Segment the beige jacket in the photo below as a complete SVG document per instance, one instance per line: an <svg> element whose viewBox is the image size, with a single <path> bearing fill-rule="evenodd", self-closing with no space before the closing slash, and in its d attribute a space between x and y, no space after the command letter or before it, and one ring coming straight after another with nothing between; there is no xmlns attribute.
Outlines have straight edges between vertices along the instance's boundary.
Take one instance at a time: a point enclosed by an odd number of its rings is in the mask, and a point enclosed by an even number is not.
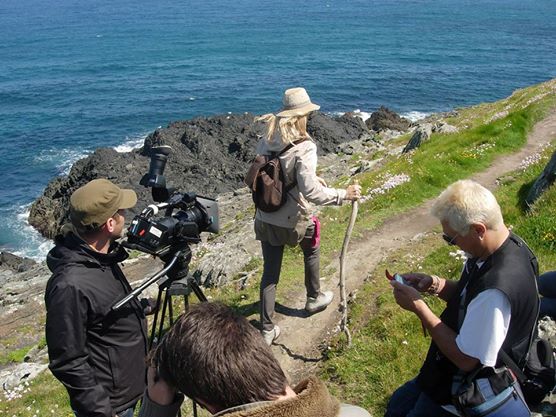
<svg viewBox="0 0 556 417"><path fill-rule="evenodd" d="M291 148L279 157L284 174L286 184L290 184L297 178L297 186L290 190L285 205L275 212L267 213L257 209L256 218L266 223L287 228L294 229L299 222L307 222L313 211L313 205L341 205L346 195L346 190L324 187L319 181L316 173L317 163L317 146L312 140L305 140ZM280 152L285 146L281 144L270 143L263 139L258 143L257 154L268 155L272 152Z"/></svg>

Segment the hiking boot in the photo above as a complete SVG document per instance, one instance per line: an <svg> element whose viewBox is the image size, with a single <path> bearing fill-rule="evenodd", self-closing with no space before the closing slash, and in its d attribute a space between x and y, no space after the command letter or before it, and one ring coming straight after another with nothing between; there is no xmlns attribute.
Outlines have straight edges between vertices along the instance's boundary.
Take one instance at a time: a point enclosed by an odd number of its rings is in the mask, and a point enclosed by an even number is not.
<svg viewBox="0 0 556 417"><path fill-rule="evenodd" d="M265 341L269 346L272 345L273 341L277 339L280 335L281 331L278 325L274 325L274 328L270 330L262 330L262 334Z"/></svg>
<svg viewBox="0 0 556 417"><path fill-rule="evenodd" d="M307 301L305 306L305 310L310 314L313 314L325 310L328 305L332 302L334 295L332 291L327 291L323 292L320 292L317 297L307 297Z"/></svg>

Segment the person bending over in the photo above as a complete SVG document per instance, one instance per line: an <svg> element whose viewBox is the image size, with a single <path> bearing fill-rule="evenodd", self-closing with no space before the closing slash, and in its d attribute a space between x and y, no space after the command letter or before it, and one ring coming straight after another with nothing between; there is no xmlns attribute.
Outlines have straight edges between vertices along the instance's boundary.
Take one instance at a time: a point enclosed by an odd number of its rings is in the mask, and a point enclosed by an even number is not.
<svg viewBox="0 0 556 417"><path fill-rule="evenodd" d="M386 417L405 416L451 416L454 409L451 405L451 390L453 379L457 374L464 375L480 367L497 367L503 365L498 353L502 348L518 365L523 363L536 322L538 311L538 295L535 281L538 269L536 258L521 238L509 231L504 224L500 208L493 194L478 183L468 180L462 180L450 185L438 198L433 205L432 214L439 219L443 230L443 238L449 245L456 245L469 255L458 282L420 273L401 274L410 284L392 282L394 296L399 306L417 315L432 338L429 350L418 376L395 391L387 405ZM426 292L437 295L448 303L440 318L433 313L422 299L419 292Z"/></svg>
<svg viewBox="0 0 556 417"><path fill-rule="evenodd" d="M369 413L359 407L340 403L331 396L323 382L314 376L303 381L294 388L290 387L284 373L269 347L254 327L242 316L221 303L201 303L193 306L177 320L158 346L151 352L148 385L139 414L140 417L172 417L176 415L184 397L178 391L195 401L214 415L229 417L274 417L370 417Z"/></svg>

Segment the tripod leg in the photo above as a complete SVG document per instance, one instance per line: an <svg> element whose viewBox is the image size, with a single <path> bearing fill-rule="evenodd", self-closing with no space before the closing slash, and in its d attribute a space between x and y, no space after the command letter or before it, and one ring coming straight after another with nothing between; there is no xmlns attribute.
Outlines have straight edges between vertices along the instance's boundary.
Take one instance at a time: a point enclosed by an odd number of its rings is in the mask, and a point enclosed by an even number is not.
<svg viewBox="0 0 556 417"><path fill-rule="evenodd" d="M153 348L154 344L158 342L158 338L155 343L155 340L156 329L159 317L159 308L157 308L154 315L152 326L150 339L149 344L149 350ZM157 306L161 305L162 294L163 290L159 288L157 298ZM164 319L164 315L162 315L162 320Z"/></svg>
<svg viewBox="0 0 556 417"><path fill-rule="evenodd" d="M174 318L173 307L171 297L169 297L168 310L169 324L171 327L174 323Z"/></svg>
<svg viewBox="0 0 556 417"><path fill-rule="evenodd" d="M207 302L208 300L197 283L193 278L189 278L188 280L188 284L199 300L199 301L203 302Z"/></svg>
<svg viewBox="0 0 556 417"><path fill-rule="evenodd" d="M158 342L162 336L163 332L165 318L166 316L166 312L168 305L170 302L171 298L169 295L167 290L166 289L164 296L164 301L162 310L161 315L161 319L159 323L157 336L156 343L158 343ZM153 332L155 327L154 325L156 324L153 324ZM154 338L153 340L153 344L155 342Z"/></svg>

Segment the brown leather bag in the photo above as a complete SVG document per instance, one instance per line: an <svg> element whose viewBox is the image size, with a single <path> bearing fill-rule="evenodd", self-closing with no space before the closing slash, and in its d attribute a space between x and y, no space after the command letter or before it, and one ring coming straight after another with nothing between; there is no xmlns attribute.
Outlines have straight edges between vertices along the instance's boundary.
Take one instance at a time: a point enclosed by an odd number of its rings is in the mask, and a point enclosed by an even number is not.
<svg viewBox="0 0 556 417"><path fill-rule="evenodd" d="M280 152L269 155L257 155L253 161L248 171L244 181L251 190L254 203L257 208L265 212L274 212L280 209L285 203L287 199L287 193L297 185L297 180L286 186L283 173L280 162L279 156L287 151L296 144L301 143L304 139L287 146Z"/></svg>

